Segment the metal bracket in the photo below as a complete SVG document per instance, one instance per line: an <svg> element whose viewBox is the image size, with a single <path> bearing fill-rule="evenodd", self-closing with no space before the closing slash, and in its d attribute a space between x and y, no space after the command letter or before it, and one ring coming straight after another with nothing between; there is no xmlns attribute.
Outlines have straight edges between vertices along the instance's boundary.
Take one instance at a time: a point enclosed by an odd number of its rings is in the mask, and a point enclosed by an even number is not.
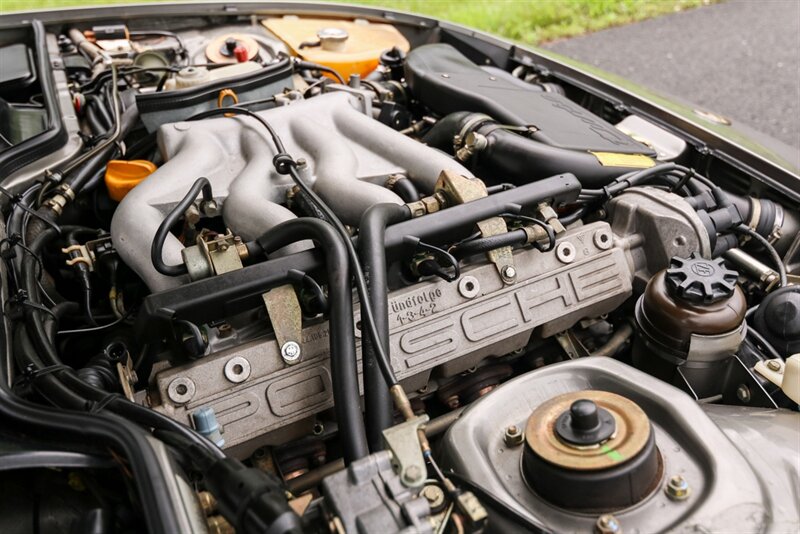
<svg viewBox="0 0 800 534"><path fill-rule="evenodd" d="M419 435L420 427L430 420L427 415L422 415L384 430L383 437L386 444L392 455L392 463L402 482L406 487L415 488L423 487L427 471L420 443Z"/></svg>
<svg viewBox="0 0 800 534"><path fill-rule="evenodd" d="M569 330L555 334L555 338L570 359L575 359L588 356L590 353L587 349L574 334L572 330Z"/></svg>
<svg viewBox="0 0 800 534"><path fill-rule="evenodd" d="M515 282L517 276L517 272L514 263L512 248L508 246L494 249L486 253L487 259L495 265L504 283L511 284ZM492 218L478 222L477 226L483 237L502 234L508 232L508 228L505 220L500 217L492 217Z"/></svg>
<svg viewBox="0 0 800 534"><path fill-rule="evenodd" d="M301 358L302 313L298 298L292 285L288 284L271 289L262 295L273 328L283 361L288 365L300 364Z"/></svg>
<svg viewBox="0 0 800 534"><path fill-rule="evenodd" d="M471 179L460 175L454 172L445 170L441 172L434 190L446 198L448 205L462 204L489 196L484 182L478 179ZM515 282L517 273L514 263L511 247L503 247L489 251L486 256L495 265L504 283L511 284ZM494 217L476 223L483 237L502 234L508 232L508 228L504 219L500 217Z"/></svg>
<svg viewBox="0 0 800 534"><path fill-rule="evenodd" d="M224 235L219 235L209 238L209 234L205 231L201 232L197 237L195 246L183 248L181 252L184 262L187 268L190 279L194 281L214 275L238 270L243 268L242 258L246 258L246 248L239 236L235 236L228 230Z"/></svg>
<svg viewBox="0 0 800 534"><path fill-rule="evenodd" d="M198 239L198 244L212 266L214 273L218 275L243 268L238 247L236 246L242 241L233 236L232 232L229 229L226 234L218 236L211 240L206 240L202 234Z"/></svg>
<svg viewBox="0 0 800 534"><path fill-rule="evenodd" d="M133 402L134 400L134 386L138 380L138 378L134 368L132 359L130 357L129 353L126 353L124 362L117 362L116 365L117 374L124 394L127 399Z"/></svg>

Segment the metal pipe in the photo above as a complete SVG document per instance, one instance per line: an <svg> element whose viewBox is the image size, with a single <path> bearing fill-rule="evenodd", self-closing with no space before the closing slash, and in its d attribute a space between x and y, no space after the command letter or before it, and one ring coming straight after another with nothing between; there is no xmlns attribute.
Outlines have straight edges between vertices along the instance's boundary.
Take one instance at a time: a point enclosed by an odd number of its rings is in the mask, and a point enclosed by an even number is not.
<svg viewBox="0 0 800 534"><path fill-rule="evenodd" d="M431 438L443 433L460 418L467 406L462 406L429 421L425 426L425 433L427 437Z"/></svg>
<svg viewBox="0 0 800 534"><path fill-rule="evenodd" d="M295 495L297 495L309 490L321 483L323 479L345 468L345 464L343 459L337 459L335 461L325 464L318 468L307 472L294 478L287 480L285 484L288 491Z"/></svg>
<svg viewBox="0 0 800 534"><path fill-rule="evenodd" d="M732 263L741 271L754 278L766 289L770 288L778 281L779 277L778 273L768 266L753 257L739 248L735 248L725 251L722 255L724 259Z"/></svg>
<svg viewBox="0 0 800 534"><path fill-rule="evenodd" d="M611 357L615 355L620 348L629 340L634 331L632 324L626 321L620 325L606 343L594 351L589 356Z"/></svg>

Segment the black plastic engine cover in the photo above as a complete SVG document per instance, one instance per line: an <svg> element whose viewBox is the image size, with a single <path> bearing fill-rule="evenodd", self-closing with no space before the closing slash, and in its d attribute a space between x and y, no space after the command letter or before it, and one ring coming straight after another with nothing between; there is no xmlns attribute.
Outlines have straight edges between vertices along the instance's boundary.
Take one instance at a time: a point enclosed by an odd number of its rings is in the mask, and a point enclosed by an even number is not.
<svg viewBox="0 0 800 534"><path fill-rule="evenodd" d="M534 126L537 130L530 136L535 140L557 147L584 151L655 155L653 150L629 137L604 120L557 93L544 91L538 86L522 83L508 73L488 72L472 62L449 44L431 44L416 48L408 54L405 66L405 75L412 92L425 106L442 115L458 111L483 112L500 123L516 126Z"/></svg>

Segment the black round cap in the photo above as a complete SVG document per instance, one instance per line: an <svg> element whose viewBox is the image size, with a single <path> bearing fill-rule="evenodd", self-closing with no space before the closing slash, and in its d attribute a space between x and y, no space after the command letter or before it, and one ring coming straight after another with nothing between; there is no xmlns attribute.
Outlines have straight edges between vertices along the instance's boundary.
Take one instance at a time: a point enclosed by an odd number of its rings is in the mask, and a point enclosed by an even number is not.
<svg viewBox="0 0 800 534"><path fill-rule="evenodd" d="M385 50L380 54L379 59L380 64L387 67L394 67L401 66L405 59L405 53L400 49L394 46L393 48Z"/></svg>
<svg viewBox="0 0 800 534"><path fill-rule="evenodd" d="M755 314L754 323L755 329L767 339L770 343L782 356L787 357L800 352L800 286L788 286L774 291L764 298Z"/></svg>
<svg viewBox="0 0 800 534"><path fill-rule="evenodd" d="M692 253L690 258L673 257L670 261L670 265L665 274L665 282L671 296L691 303L708 304L732 297L738 277L738 272L726 268L721 257L713 260L703 258L696 253Z"/></svg>
<svg viewBox="0 0 800 534"><path fill-rule="evenodd" d="M228 37L223 43L220 52L225 56L233 56L235 48L239 45L238 41L232 37Z"/></svg>
<svg viewBox="0 0 800 534"><path fill-rule="evenodd" d="M616 432L616 423L612 414L606 410L597 406L594 401L586 399L579 399L572 403L569 410L561 414L556 421L555 431L559 438L568 443L581 446L589 446L601 443L609 439Z"/></svg>

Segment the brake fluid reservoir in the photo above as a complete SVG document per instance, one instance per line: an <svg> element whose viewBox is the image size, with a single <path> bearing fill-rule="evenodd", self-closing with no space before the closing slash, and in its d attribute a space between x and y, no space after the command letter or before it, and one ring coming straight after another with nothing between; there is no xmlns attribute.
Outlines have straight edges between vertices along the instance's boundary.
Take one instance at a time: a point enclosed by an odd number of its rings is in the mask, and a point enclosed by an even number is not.
<svg viewBox="0 0 800 534"><path fill-rule="evenodd" d="M409 43L397 29L388 24L372 23L362 19L352 21L329 19L286 17L265 19L262 23L265 27L285 43L294 54L303 59L329 67L337 71L346 79L354 73L364 77L377 68L380 55L383 51L395 47L407 53L409 49Z"/></svg>
<svg viewBox="0 0 800 534"><path fill-rule="evenodd" d="M680 383L678 375L690 385L695 394L701 397L708 397L716 394L727 360L735 354L743 340L746 329L745 317L747 303L743 292L737 283L738 274L726 268L722 259L706 260L695 253L689 258L672 257L669 269L657 273L648 283L644 293L638 300L635 311L637 334L633 349L633 365L669 382Z"/></svg>

